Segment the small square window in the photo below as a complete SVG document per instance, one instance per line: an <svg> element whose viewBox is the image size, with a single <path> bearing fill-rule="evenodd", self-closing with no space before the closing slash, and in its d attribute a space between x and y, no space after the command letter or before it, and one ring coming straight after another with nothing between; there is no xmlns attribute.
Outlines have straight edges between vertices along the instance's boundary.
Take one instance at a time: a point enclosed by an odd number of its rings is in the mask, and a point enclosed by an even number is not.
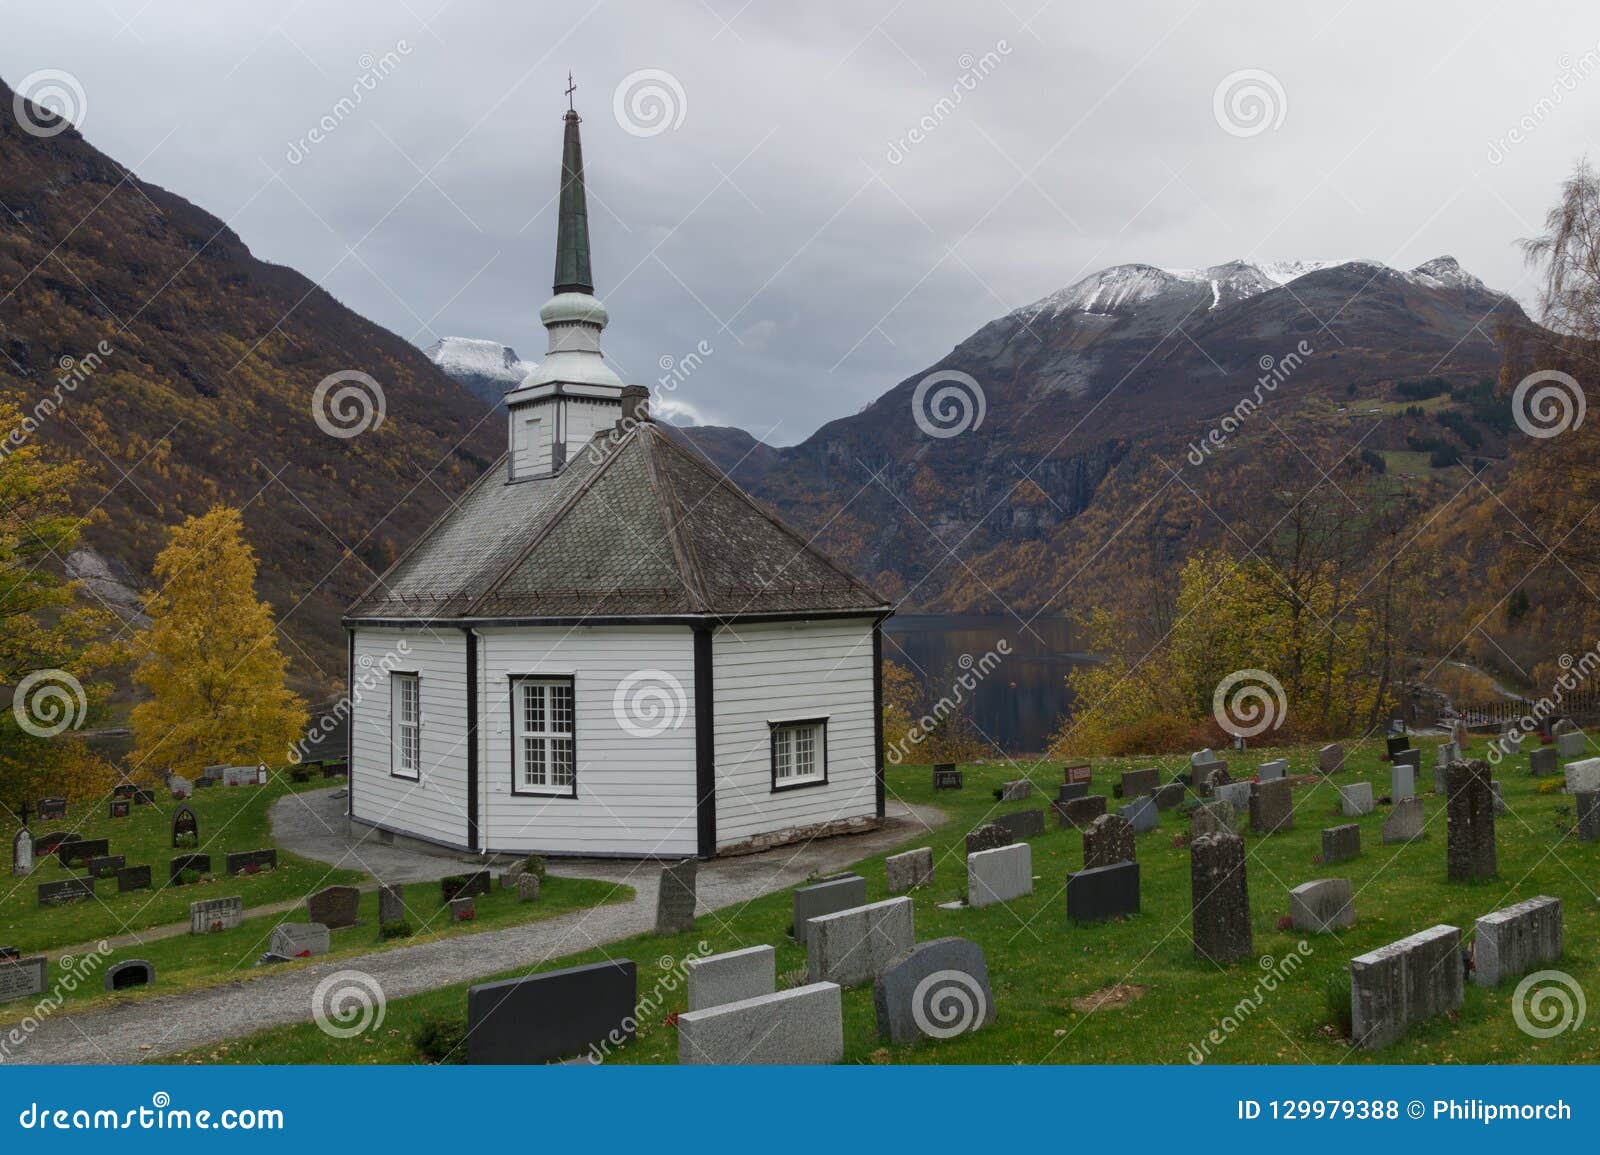
<svg viewBox="0 0 1600 1155"><path fill-rule="evenodd" d="M771 723L772 787L774 791L801 786L822 784L827 781L826 751L826 719L810 719Z"/></svg>

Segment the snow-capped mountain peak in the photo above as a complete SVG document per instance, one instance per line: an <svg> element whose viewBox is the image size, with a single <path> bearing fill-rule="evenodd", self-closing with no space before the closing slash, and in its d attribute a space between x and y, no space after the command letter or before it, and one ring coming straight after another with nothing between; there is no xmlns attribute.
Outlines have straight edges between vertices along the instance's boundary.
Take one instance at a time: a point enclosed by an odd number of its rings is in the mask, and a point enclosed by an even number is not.
<svg viewBox="0 0 1600 1155"><path fill-rule="evenodd" d="M444 337L426 348L424 352L442 371L492 406L499 406L504 392L519 385L537 364L520 360L513 349L497 341L459 337Z"/></svg>

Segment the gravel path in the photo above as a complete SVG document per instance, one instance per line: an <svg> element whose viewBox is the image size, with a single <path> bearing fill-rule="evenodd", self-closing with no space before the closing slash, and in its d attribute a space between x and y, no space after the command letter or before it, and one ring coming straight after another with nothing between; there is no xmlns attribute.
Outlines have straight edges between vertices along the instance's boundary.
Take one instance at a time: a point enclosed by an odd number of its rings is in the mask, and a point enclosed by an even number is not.
<svg viewBox="0 0 1600 1155"><path fill-rule="evenodd" d="M127 1002L78 1013L61 1011L44 1018L25 1043L12 1049L14 1060L29 1063L130 1063L240 1037L269 1027L311 1020L316 987L339 971L360 971L374 979L389 1000L521 966L532 967L556 957L587 950L652 930L659 870L655 865L605 860L551 860L551 874L609 880L635 888L635 900L557 916L543 921L325 962L253 971L247 979L212 988ZM905 841L946 820L936 809L890 803L886 826L869 834L833 838L756 855L701 863L698 879L699 913L708 929L718 926L715 912L802 882L809 874L835 871ZM332 864L367 869L385 881L420 881L460 872L462 859L355 841L343 834L342 802L332 790L287 796L273 807L274 838L279 847ZM641 970L654 967L654 959L639 959Z"/></svg>

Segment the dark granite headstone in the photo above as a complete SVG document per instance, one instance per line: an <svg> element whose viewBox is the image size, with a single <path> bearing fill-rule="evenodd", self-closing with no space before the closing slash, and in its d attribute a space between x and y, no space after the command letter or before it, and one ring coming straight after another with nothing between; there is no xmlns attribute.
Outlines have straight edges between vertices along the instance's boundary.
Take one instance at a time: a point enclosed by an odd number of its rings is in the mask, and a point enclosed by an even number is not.
<svg viewBox="0 0 1600 1155"><path fill-rule="evenodd" d="M176 848L192 845L199 846L198 819L192 807L185 803L177 807L173 814L171 826L171 847Z"/></svg>
<svg viewBox="0 0 1600 1155"><path fill-rule="evenodd" d="M97 878L114 876L116 872L125 866L125 855L107 855L90 859L87 866L90 875Z"/></svg>
<svg viewBox="0 0 1600 1155"><path fill-rule="evenodd" d="M1013 840L1026 838L1043 833L1045 828L1043 809L1031 809L992 816L991 822L1009 831L1013 835Z"/></svg>
<svg viewBox="0 0 1600 1155"><path fill-rule="evenodd" d="M960 790L963 786L963 772L952 763L935 764L932 770L933 791L952 790Z"/></svg>
<svg viewBox="0 0 1600 1155"><path fill-rule="evenodd" d="M105 856L109 851L108 839L87 839L75 838L63 842L58 846L57 855L60 865L66 868L85 866L93 858Z"/></svg>
<svg viewBox="0 0 1600 1155"><path fill-rule="evenodd" d="M1157 788L1153 793L1155 804L1158 810L1166 810L1173 809L1182 804L1185 796L1185 785L1180 782L1174 782Z"/></svg>
<svg viewBox="0 0 1600 1155"><path fill-rule="evenodd" d="M113 797L117 799L130 800L135 792L135 786L130 782L121 782L116 785L113 790Z"/></svg>
<svg viewBox="0 0 1600 1155"><path fill-rule="evenodd" d="M792 893L792 916L791 929L798 945L809 950L809 935L806 923L815 918L866 905L866 880L861 876L851 872L797 888Z"/></svg>
<svg viewBox="0 0 1600 1155"><path fill-rule="evenodd" d="M113 819L127 818L130 813L131 804L129 799L111 799L108 804L108 818Z"/></svg>
<svg viewBox="0 0 1600 1155"><path fill-rule="evenodd" d="M1252 783L1249 802L1250 829L1253 833L1270 834L1293 829L1293 810L1291 784L1287 777Z"/></svg>
<svg viewBox="0 0 1600 1155"><path fill-rule="evenodd" d="M446 877L440 880L442 902L446 902L459 897L475 897L476 895L489 893L492 883L490 872L486 870L480 870L473 873Z"/></svg>
<svg viewBox="0 0 1600 1155"><path fill-rule="evenodd" d="M1575 795L1578 824L1577 830L1579 841L1590 842L1600 839L1600 793L1584 792Z"/></svg>
<svg viewBox="0 0 1600 1155"><path fill-rule="evenodd" d="M1392 761L1395 755L1410 748L1410 740L1405 734L1386 736L1386 751L1384 757L1384 761Z"/></svg>
<svg viewBox="0 0 1600 1155"><path fill-rule="evenodd" d="M39 818L47 820L63 819L67 816L68 810L67 800L62 797L39 798L36 808Z"/></svg>
<svg viewBox="0 0 1600 1155"><path fill-rule="evenodd" d="M1554 775L1560 772L1559 752L1554 746L1535 748L1529 754L1530 775L1534 777L1541 777Z"/></svg>
<svg viewBox="0 0 1600 1155"><path fill-rule="evenodd" d="M146 960L128 959L114 964L106 970L104 978L104 990L111 991L127 989L132 987L148 985L154 981L155 973L155 966Z"/></svg>
<svg viewBox="0 0 1600 1155"><path fill-rule="evenodd" d="M1088 870L1124 862L1136 861L1136 848L1133 828L1126 819L1118 815L1107 814L1094 819L1083 834L1084 867Z"/></svg>
<svg viewBox="0 0 1600 1155"><path fill-rule="evenodd" d="M1060 828L1070 826L1083 830L1096 818L1107 812L1107 799L1105 795L1096 794L1052 804Z"/></svg>
<svg viewBox="0 0 1600 1155"><path fill-rule="evenodd" d="M1241 837L1225 834L1209 834L1196 839L1191 846L1191 875L1194 954L1220 965L1228 965L1254 953L1247 884L1245 849Z"/></svg>
<svg viewBox="0 0 1600 1155"><path fill-rule="evenodd" d="M339 777L346 777L348 772L348 761L339 761L337 762L324 762L321 767L321 774L324 779Z"/></svg>
<svg viewBox="0 0 1600 1155"><path fill-rule="evenodd" d="M697 861L691 858L661 869L659 880L655 932L659 935L675 934L693 929L696 905Z"/></svg>
<svg viewBox="0 0 1600 1155"><path fill-rule="evenodd" d="M225 868L228 875L250 874L257 873L263 869L277 867L276 848L267 848L253 851L231 852L226 855Z"/></svg>
<svg viewBox="0 0 1600 1155"><path fill-rule="evenodd" d="M93 878L74 878L38 884L37 901L39 906L56 906L93 897Z"/></svg>
<svg viewBox="0 0 1600 1155"><path fill-rule="evenodd" d="M1318 770L1324 774L1332 774L1343 769L1345 758L1345 752L1341 744L1333 743L1320 748L1318 756Z"/></svg>
<svg viewBox="0 0 1600 1155"><path fill-rule="evenodd" d="M202 777L195 780L194 785L195 789L200 789L213 788L217 783L217 779Z"/></svg>
<svg viewBox="0 0 1600 1155"><path fill-rule="evenodd" d="M1087 783L1062 784L1058 789L1057 802L1067 802L1087 796L1089 787Z"/></svg>
<svg viewBox="0 0 1600 1155"><path fill-rule="evenodd" d="M1333 864L1353 859L1359 856L1361 851L1360 826L1354 822L1334 827L1323 829L1321 833L1323 865Z"/></svg>
<svg viewBox="0 0 1600 1155"><path fill-rule="evenodd" d="M582 1054L593 1047L621 1044L634 1038L637 977L633 961L619 959L470 987L467 996L467 1063L472 1064L538 1064Z"/></svg>
<svg viewBox="0 0 1600 1155"><path fill-rule="evenodd" d="M976 943L952 936L918 944L895 961L874 979L874 1004L879 1036L896 1045L906 1045L924 1038L945 1039L977 1031L995 1020L995 1006L983 951Z"/></svg>
<svg viewBox="0 0 1600 1155"><path fill-rule="evenodd" d="M149 889L151 885L151 868L148 864L121 868L116 873L118 894L138 890Z"/></svg>
<svg viewBox="0 0 1600 1155"><path fill-rule="evenodd" d="M169 862L169 885L183 885L182 875L187 872L198 872L203 875L211 873L211 860L208 854L188 854L174 857Z"/></svg>
<svg viewBox="0 0 1600 1155"><path fill-rule="evenodd" d="M136 787L134 791L131 799L135 805L151 805L155 803L155 796L153 792L147 788L140 787Z"/></svg>
<svg viewBox="0 0 1600 1155"><path fill-rule="evenodd" d="M966 836L965 845L967 855L982 851L994 849L1012 844L1016 839L1009 830L992 822L978 827Z"/></svg>
<svg viewBox="0 0 1600 1155"><path fill-rule="evenodd" d="M1067 880L1067 918L1072 923L1090 923L1140 913L1140 868L1137 862L1118 862L1069 874Z"/></svg>
<svg viewBox="0 0 1600 1155"><path fill-rule="evenodd" d="M356 925L361 891L351 886L330 886L307 897L308 922L325 925L330 931Z"/></svg>
<svg viewBox="0 0 1600 1155"><path fill-rule="evenodd" d="M1153 791L1160 786L1160 769L1152 767L1126 771L1121 774L1122 797L1131 800Z"/></svg>
<svg viewBox="0 0 1600 1155"><path fill-rule="evenodd" d="M54 831L34 838L34 852L36 857L57 853L60 847L64 843L75 840L76 836L70 831Z"/></svg>
<svg viewBox="0 0 1600 1155"><path fill-rule="evenodd" d="M1409 747L1394 752L1390 759L1391 763L1397 765L1410 765L1419 775L1421 764L1421 750Z"/></svg>
<svg viewBox="0 0 1600 1155"><path fill-rule="evenodd" d="M407 921L407 912L401 884L381 885L378 892L380 926L391 925Z"/></svg>
<svg viewBox="0 0 1600 1155"><path fill-rule="evenodd" d="M1498 869L1495 835L1494 793L1489 764L1480 760L1456 762L1446 768L1447 805L1447 876L1452 882L1495 876Z"/></svg>

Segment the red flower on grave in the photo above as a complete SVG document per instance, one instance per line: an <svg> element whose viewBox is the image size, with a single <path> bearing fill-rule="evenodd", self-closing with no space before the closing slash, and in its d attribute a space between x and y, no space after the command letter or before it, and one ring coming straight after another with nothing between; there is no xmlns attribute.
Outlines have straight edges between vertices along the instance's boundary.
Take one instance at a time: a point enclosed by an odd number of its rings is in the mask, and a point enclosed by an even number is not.
<svg viewBox="0 0 1600 1155"><path fill-rule="evenodd" d="M1277 931L1288 931L1293 929L1293 920L1291 916L1284 915L1280 917L1275 923Z"/></svg>
<svg viewBox="0 0 1600 1155"><path fill-rule="evenodd" d="M308 948L297 953L294 957L301 958L307 958L311 957L311 950Z"/></svg>
<svg viewBox="0 0 1600 1155"><path fill-rule="evenodd" d="M253 875L259 872L259 866L253 862L245 866L244 872L249 875Z"/></svg>
<svg viewBox="0 0 1600 1155"><path fill-rule="evenodd" d="M663 1021L663 1025L674 1029L678 1026L679 1012L674 1011L668 1014Z"/></svg>

